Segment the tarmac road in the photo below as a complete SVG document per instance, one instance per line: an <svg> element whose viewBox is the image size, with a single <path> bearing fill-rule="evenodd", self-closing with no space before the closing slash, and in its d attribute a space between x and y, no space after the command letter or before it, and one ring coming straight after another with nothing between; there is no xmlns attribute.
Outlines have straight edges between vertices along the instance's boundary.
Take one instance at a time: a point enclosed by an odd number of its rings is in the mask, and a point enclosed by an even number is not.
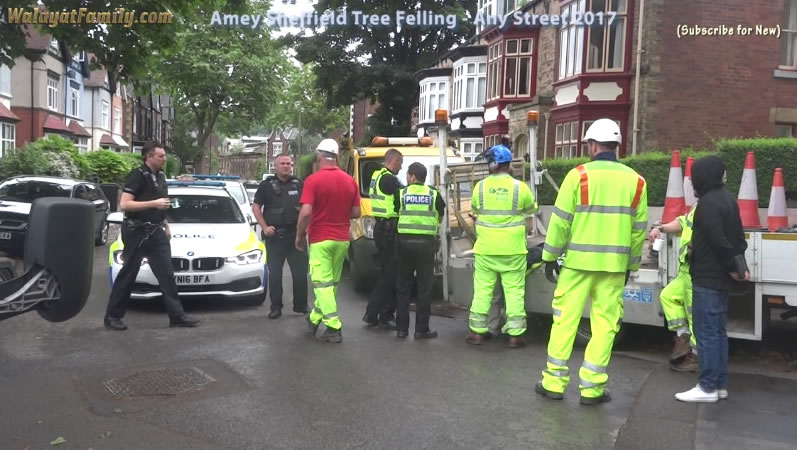
<svg viewBox="0 0 797 450"><path fill-rule="evenodd" d="M466 314L454 311L453 318L434 316L431 323L441 336L431 341L398 340L392 332L366 329L360 321L367 299L354 293L345 279L338 292L344 328L342 344L321 343L309 335L303 317L291 312L290 282L284 282L286 311L280 320L267 319L268 307L245 307L216 299L185 302L187 310L204 321L197 329L168 329L168 318L159 303L136 306L124 319L131 329L116 333L103 329L102 319L108 296L107 247L96 249L93 286L90 301L80 316L63 324L49 324L32 312L0 323L0 449L88 448L205 449L430 448L575 449L792 448L797 437L797 377L793 366L771 357L762 359L760 348L745 346L742 356L733 356L729 400L708 406L675 402L673 394L695 385L696 375L673 373L666 364L670 335L654 330L632 330L630 343L619 346L611 362L609 386L615 401L592 408L578 404L577 375L560 403L538 397L532 390L545 364L547 332L544 323L530 333L529 347L512 351L500 339L475 348L465 344ZM571 359L571 374L576 374L584 354L577 350ZM59 436L65 443L50 446Z"/></svg>

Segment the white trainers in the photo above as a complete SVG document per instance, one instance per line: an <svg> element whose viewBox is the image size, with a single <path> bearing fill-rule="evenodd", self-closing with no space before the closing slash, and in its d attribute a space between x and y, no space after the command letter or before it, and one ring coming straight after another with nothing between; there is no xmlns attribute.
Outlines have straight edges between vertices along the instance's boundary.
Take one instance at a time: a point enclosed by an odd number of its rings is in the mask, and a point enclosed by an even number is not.
<svg viewBox="0 0 797 450"><path fill-rule="evenodd" d="M676 394L675 397L677 400L685 402L716 402L720 399L717 391L709 393L706 392L698 385L688 391Z"/></svg>
<svg viewBox="0 0 797 450"><path fill-rule="evenodd" d="M726 389L718 389L718 396L719 400L726 400L728 397L728 390Z"/></svg>

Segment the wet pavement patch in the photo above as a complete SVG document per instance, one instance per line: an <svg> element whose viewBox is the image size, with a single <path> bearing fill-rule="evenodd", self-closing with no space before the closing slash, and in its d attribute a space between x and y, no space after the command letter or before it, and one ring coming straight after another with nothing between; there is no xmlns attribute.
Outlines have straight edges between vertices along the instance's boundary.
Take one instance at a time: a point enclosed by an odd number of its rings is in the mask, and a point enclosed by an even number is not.
<svg viewBox="0 0 797 450"><path fill-rule="evenodd" d="M144 396L177 395L184 392L200 388L216 381L200 369L196 367L182 368L153 369L141 371L129 376L109 380L104 383L105 387L116 397L133 397Z"/></svg>
<svg viewBox="0 0 797 450"><path fill-rule="evenodd" d="M252 389L238 374L225 365L213 360L197 360L172 362L116 369L91 375L77 374L72 376L73 382L94 413L101 415L113 415L133 413L148 409L164 407L170 405L203 400L210 398L242 392Z"/></svg>

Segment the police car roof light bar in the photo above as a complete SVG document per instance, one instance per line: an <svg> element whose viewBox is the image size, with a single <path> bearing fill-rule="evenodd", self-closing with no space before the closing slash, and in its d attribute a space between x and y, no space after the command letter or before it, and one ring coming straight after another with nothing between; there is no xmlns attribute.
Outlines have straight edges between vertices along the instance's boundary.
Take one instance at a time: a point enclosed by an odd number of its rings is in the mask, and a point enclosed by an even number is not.
<svg viewBox="0 0 797 450"><path fill-rule="evenodd" d="M191 174L191 177L195 179L207 179L230 180L240 180L241 176L227 175L223 175L201 174Z"/></svg>
<svg viewBox="0 0 797 450"><path fill-rule="evenodd" d="M198 186L213 187L226 187L225 183L216 181L167 181L167 185L170 186L196 187Z"/></svg>

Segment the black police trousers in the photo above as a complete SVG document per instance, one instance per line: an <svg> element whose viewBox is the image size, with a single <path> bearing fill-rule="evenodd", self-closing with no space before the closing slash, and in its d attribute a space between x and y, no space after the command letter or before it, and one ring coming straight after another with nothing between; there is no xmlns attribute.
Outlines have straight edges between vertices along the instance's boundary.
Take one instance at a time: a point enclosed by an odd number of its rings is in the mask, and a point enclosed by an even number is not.
<svg viewBox="0 0 797 450"><path fill-rule="evenodd" d="M376 258L379 269L379 274L373 291L367 305L366 312L367 321L371 323L380 322L385 323L392 320L396 309L397 289L397 273L398 269L396 248L397 226L397 218L393 219L377 219L374 228L373 235L377 251Z"/></svg>
<svg viewBox="0 0 797 450"><path fill-rule="evenodd" d="M122 319L125 314L135 282L141 266L142 258L147 257L148 263L160 286L162 293L162 300L167 310L170 319L178 319L184 315L184 310L178 296L178 291L174 276L174 269L171 259L171 249L168 237L162 228L157 228L146 240L144 229L134 228L126 220L121 227L121 235L124 246L122 255L123 261L123 267L114 281L105 317L111 318Z"/></svg>
<svg viewBox="0 0 797 450"><path fill-rule="evenodd" d="M398 288L396 321L397 325L397 331L403 331L408 332L410 319L409 314L409 300L413 286L417 281L416 315L415 332L428 332L431 313L431 296L434 280L434 268L435 240L434 236L424 236L398 235Z"/></svg>
<svg viewBox="0 0 797 450"><path fill-rule="evenodd" d="M308 283L307 279L308 271L308 253L297 250L295 246L296 230L279 230L274 236L264 238L267 251L267 261L269 273L269 290L271 302L271 310L281 310L283 306L283 292L282 277L284 265L287 258L293 281L293 311L307 311Z"/></svg>

